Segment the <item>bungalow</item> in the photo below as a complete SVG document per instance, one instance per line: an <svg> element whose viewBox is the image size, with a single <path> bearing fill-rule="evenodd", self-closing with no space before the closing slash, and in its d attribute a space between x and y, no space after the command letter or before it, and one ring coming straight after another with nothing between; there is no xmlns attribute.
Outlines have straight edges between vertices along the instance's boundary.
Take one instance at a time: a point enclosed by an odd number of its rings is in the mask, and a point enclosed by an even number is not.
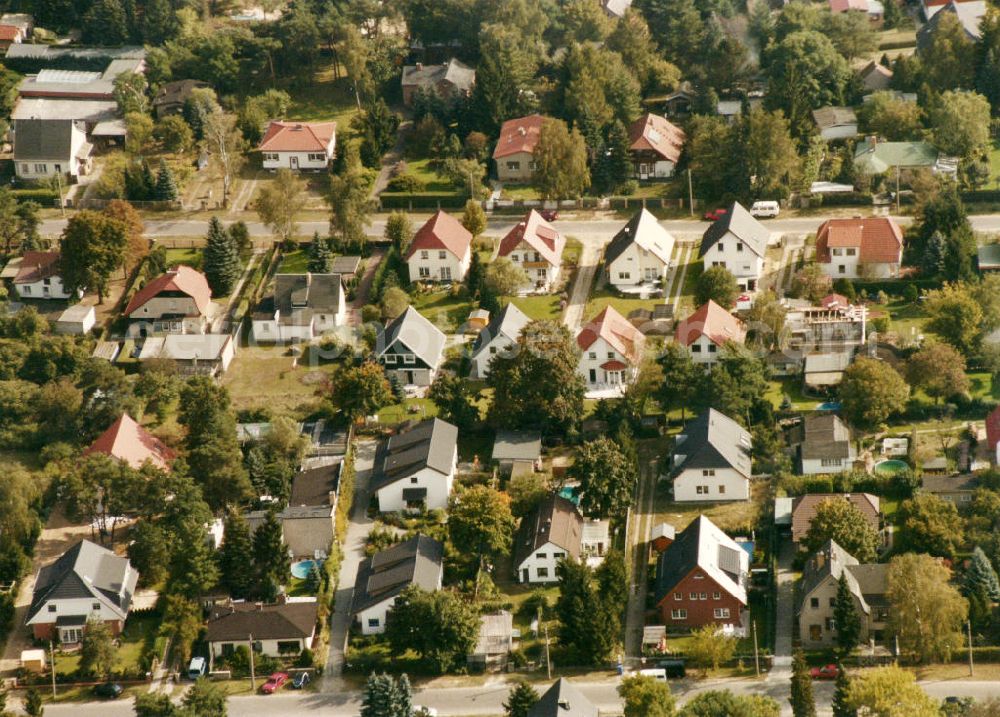
<svg viewBox="0 0 1000 717"><path fill-rule="evenodd" d="M805 356L803 372L803 386L805 391L814 394L828 392L840 384L847 369L853 361L853 351L849 350L841 351L819 352L810 353Z"/></svg>
<svg viewBox="0 0 1000 717"><path fill-rule="evenodd" d="M150 337L143 339L137 359L141 362L152 359L166 359L174 362L179 372L188 375L204 374L215 377L225 372L235 356L236 343L230 334L169 334L165 336Z"/></svg>
<svg viewBox="0 0 1000 717"><path fill-rule="evenodd" d="M128 560L88 540L81 540L72 546L55 561L41 568L35 578L31 604L27 613L26 624L32 628L34 639L42 641L58 640L62 645L79 644L89 619L105 623L114 635L120 634L130 610L139 575Z"/></svg>
<svg viewBox="0 0 1000 717"><path fill-rule="evenodd" d="M511 348L516 345L521 332L531 319L511 302L504 307L477 336L472 348L470 377L474 379L485 379L489 373L490 362L496 355L507 355Z"/></svg>
<svg viewBox="0 0 1000 717"><path fill-rule="evenodd" d="M391 437L379 453L371 480L371 488L377 498L380 512L397 512L407 510L422 510L443 509L447 506L457 468L457 446L458 430L456 426L440 419L434 418L422 421L411 428Z"/></svg>
<svg viewBox="0 0 1000 717"><path fill-rule="evenodd" d="M176 452L146 430L127 414L123 413L118 419L95 440L84 452L84 456L94 453L101 453L126 463L132 467L138 469L148 462L157 468L169 470L170 464L176 456Z"/></svg>
<svg viewBox="0 0 1000 717"><path fill-rule="evenodd" d="M220 604L212 606L206 626L206 639L212 660L225 659L234 653L238 645L249 646L252 639L254 653L276 658L294 656L306 649L311 649L314 641L318 619L318 603L315 597L282 598L275 604L264 604L248 602Z"/></svg>
<svg viewBox="0 0 1000 717"><path fill-rule="evenodd" d="M274 170L284 168L294 171L304 170L319 171L326 170L335 156L336 142L336 122L299 122L271 121L257 148L262 155L262 168Z"/></svg>
<svg viewBox="0 0 1000 717"><path fill-rule="evenodd" d="M515 536L512 556L515 573L521 583L548 583L557 581L556 568L561 559L586 560L590 565L599 564L610 547L608 535L609 527L608 521L584 519L574 502L553 493L522 518Z"/></svg>
<svg viewBox="0 0 1000 717"><path fill-rule="evenodd" d="M492 451L492 460L498 464L503 472L508 474L520 471L531 472L541 469L541 435L538 431L522 430L512 430L498 429Z"/></svg>
<svg viewBox="0 0 1000 717"><path fill-rule="evenodd" d="M735 276L742 290L754 290L763 273L764 258L771 232L759 222L739 202L734 202L722 217L714 222L704 233L699 252L705 270L718 265L727 269Z"/></svg>
<svg viewBox="0 0 1000 717"><path fill-rule="evenodd" d="M655 588L655 601L663 623L669 627L695 628L710 624L732 626L745 631L745 620L748 603L749 554L706 517L701 514L679 534L658 557Z"/></svg>
<svg viewBox="0 0 1000 717"><path fill-rule="evenodd" d="M889 89L893 74L892 70L873 60L860 70L858 74L864 94L868 94Z"/></svg>
<svg viewBox="0 0 1000 717"><path fill-rule="evenodd" d="M577 344L581 352L577 371L585 380L589 389L598 390L609 388L622 389L635 379L643 356L645 336L625 318L609 305L582 328L577 336Z"/></svg>
<svg viewBox="0 0 1000 717"><path fill-rule="evenodd" d="M889 618L889 603L887 599L888 564L862 564L834 541L830 540L808 559L803 570L801 596L798 608L799 633L804 648L813 649L829 648L835 645L837 632L834 611L841 576L845 577L857 614L861 619L859 641L865 643L871 638L880 640Z"/></svg>
<svg viewBox="0 0 1000 717"><path fill-rule="evenodd" d="M852 107L827 106L812 111L813 118L822 139L827 141L850 138L858 135L858 120Z"/></svg>
<svg viewBox="0 0 1000 717"><path fill-rule="evenodd" d="M133 295L124 312L125 317L130 321L127 331L128 336L135 337L166 333L189 334L193 333L200 334L205 332L215 309L211 301L211 290L205 275L188 266L180 265L150 281Z"/></svg>
<svg viewBox="0 0 1000 717"><path fill-rule="evenodd" d="M676 438L672 460L674 501L681 502L723 501L749 500L750 488L752 439L750 433L734 420L713 409L708 409L688 424Z"/></svg>
<svg viewBox="0 0 1000 717"><path fill-rule="evenodd" d="M15 293L22 299L55 299L64 300L72 298L73 294L63 286L59 270L60 252L27 251L22 257L12 259L5 268L3 277L11 279Z"/></svg>
<svg viewBox="0 0 1000 717"><path fill-rule="evenodd" d="M363 635L381 634L385 631L386 623L396 597L408 587L414 585L425 591L436 591L441 588L443 576L443 560L444 546L438 541L423 535L417 535L411 539L375 554L363 562L359 568L353 595L352 614L359 624Z"/></svg>
<svg viewBox="0 0 1000 717"><path fill-rule="evenodd" d="M646 283L654 284L664 280L668 271L675 242L674 238L647 209L641 208L612 239L605 250L604 257L604 264L609 282L616 288L630 287Z"/></svg>
<svg viewBox="0 0 1000 717"><path fill-rule="evenodd" d="M791 531L793 544L797 547L805 539L812 521L820 504L826 501L846 500L859 510L868 524L877 531L881 531L880 498L874 495L866 493L857 493L829 494L815 493L795 497L792 501L791 512Z"/></svg>
<svg viewBox="0 0 1000 717"><path fill-rule="evenodd" d="M633 176L641 180L653 178L668 178L674 175L686 138L684 131L661 116L651 113L647 113L633 122L629 128L629 149L633 165Z"/></svg>
<svg viewBox="0 0 1000 717"><path fill-rule="evenodd" d="M597 708L581 691L565 678L560 678L552 684L531 708L527 712L527 717L598 717L599 713Z"/></svg>
<svg viewBox="0 0 1000 717"><path fill-rule="evenodd" d="M821 225L816 235L816 260L827 275L833 278L895 278L899 276L903 250L903 231L892 217L859 217L850 219L829 219Z"/></svg>
<svg viewBox="0 0 1000 717"><path fill-rule="evenodd" d="M513 648L515 638L512 613L507 610L500 610L494 613L487 614L480 616L480 627L475 647L467 657L467 661L470 667L481 669L493 665L502 666Z"/></svg>
<svg viewBox="0 0 1000 717"><path fill-rule="evenodd" d="M187 101L196 89L208 89L212 86L200 80L186 79L168 82L161 86L153 100L153 107L158 118L181 114Z"/></svg>
<svg viewBox="0 0 1000 717"><path fill-rule="evenodd" d="M729 342L740 344L745 342L746 330L744 324L731 313L711 300L710 300L677 325L675 332L675 340L687 349L696 363L710 365L717 360L719 350Z"/></svg>
<svg viewBox="0 0 1000 717"><path fill-rule="evenodd" d="M35 119L16 119L13 123L14 166L17 177L24 180L44 180L57 177L63 178L67 177L74 178L87 175L92 167L91 154L94 148L87 140L86 126L80 122L41 118Z"/></svg>
<svg viewBox="0 0 1000 717"><path fill-rule="evenodd" d="M414 235L404 259L407 264L411 281L424 281L459 282L463 281L471 261L471 249L472 235L457 219L439 209Z"/></svg>
<svg viewBox="0 0 1000 717"><path fill-rule="evenodd" d="M404 105L412 106L415 96L419 93L431 94L447 100L452 100L470 95L475 84L476 70L453 58L446 63L438 65L426 65L419 63L403 66L401 85Z"/></svg>
<svg viewBox="0 0 1000 717"><path fill-rule="evenodd" d="M505 235L501 241L497 253L497 257L505 257L524 270L528 277L530 288L541 291L549 291L559 278L562 253L566 243L565 238L534 209L530 209L528 214Z"/></svg>
<svg viewBox="0 0 1000 717"><path fill-rule="evenodd" d="M344 324L347 304L341 274L276 274L273 294L265 299L252 318L252 333L255 340L262 343L309 342Z"/></svg>
<svg viewBox="0 0 1000 717"><path fill-rule="evenodd" d="M291 557L305 559L324 559L329 552L335 537L336 507L328 502L317 501L317 505L300 505L290 504L276 514L282 530L282 537ZM245 517L252 535L264 523L268 516L268 510L256 510L246 512Z"/></svg>
<svg viewBox="0 0 1000 717"><path fill-rule="evenodd" d="M859 141L855 149L854 160L855 170L863 175L874 176L897 170L901 172L918 169L929 169L935 174L954 176L956 172L954 163L941 158L937 150L928 142L920 141L899 141L895 142L881 141L869 135L864 141Z"/></svg>
<svg viewBox="0 0 1000 717"><path fill-rule="evenodd" d="M376 337L375 358L385 369L387 374L392 373L405 385L430 386L434 379L443 357L443 351L446 340L445 335L410 305L405 312L385 326Z"/></svg>
<svg viewBox="0 0 1000 717"><path fill-rule="evenodd" d="M861 12L866 13L870 21L874 23L880 23L884 14L884 5L878 0L829 0L829 6L832 13L836 14L846 12Z"/></svg>
<svg viewBox="0 0 1000 717"><path fill-rule="evenodd" d="M531 181L535 166L533 153L539 139L542 126L546 118L538 114L509 120L503 123L500 130L500 135L492 156L496 164L497 177L500 182L523 183Z"/></svg>
<svg viewBox="0 0 1000 717"><path fill-rule="evenodd" d="M951 475L926 475L922 476L920 492L934 495L953 504L960 509L966 507L970 504L979 485L978 477L974 474L967 473Z"/></svg>
<svg viewBox="0 0 1000 717"><path fill-rule="evenodd" d="M839 473L851 469L857 456L855 447L851 440L850 429L837 415L825 412L808 414L788 431L788 445L793 449L800 474L807 475Z"/></svg>

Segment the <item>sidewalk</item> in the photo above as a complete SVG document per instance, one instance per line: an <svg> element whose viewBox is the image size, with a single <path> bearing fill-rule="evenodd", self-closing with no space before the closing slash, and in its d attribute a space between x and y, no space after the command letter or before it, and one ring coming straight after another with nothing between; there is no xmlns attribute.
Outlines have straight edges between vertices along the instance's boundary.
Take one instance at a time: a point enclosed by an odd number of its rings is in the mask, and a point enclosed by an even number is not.
<svg viewBox="0 0 1000 717"><path fill-rule="evenodd" d="M789 539L782 539L779 545L778 554L778 572L776 578L777 585L775 643L773 668L768 678L789 680L791 675L792 641L795 615L794 594L794 585L796 574L793 569L794 549Z"/></svg>

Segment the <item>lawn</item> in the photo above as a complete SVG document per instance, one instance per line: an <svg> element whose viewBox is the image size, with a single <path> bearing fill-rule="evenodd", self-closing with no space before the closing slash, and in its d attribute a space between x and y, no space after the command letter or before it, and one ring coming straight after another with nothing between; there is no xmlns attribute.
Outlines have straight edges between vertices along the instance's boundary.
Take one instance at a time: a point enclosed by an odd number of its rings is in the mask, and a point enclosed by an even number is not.
<svg viewBox="0 0 1000 717"><path fill-rule="evenodd" d="M201 248L168 248L166 251L166 263L168 267L180 264L186 265L196 269L201 269L203 258L202 256L203 252Z"/></svg>
<svg viewBox="0 0 1000 717"><path fill-rule="evenodd" d="M293 358L287 354L287 347L241 347L222 381L229 391L236 410L265 406L279 413L308 412L314 407L325 380L336 364L325 364L314 367L292 365Z"/></svg>
<svg viewBox="0 0 1000 717"><path fill-rule="evenodd" d="M623 316L628 317L631 312L637 309L653 310L656 305L663 303L663 299L642 299L630 297L624 297L610 287L606 286L592 292L588 300L584 313L584 317L593 317L605 307L610 305Z"/></svg>
<svg viewBox="0 0 1000 717"><path fill-rule="evenodd" d="M430 399L412 398L407 398L402 404L396 404L382 409L377 413L379 422L386 425L396 425L411 420L420 420L436 416L438 411L437 407Z"/></svg>
<svg viewBox="0 0 1000 717"><path fill-rule="evenodd" d="M920 305L902 301L894 301L885 306L890 318L889 331L895 333L902 341L914 341L922 334L926 333L926 323L929 317ZM875 307L872 313L879 311L881 307Z"/></svg>
<svg viewBox="0 0 1000 717"><path fill-rule="evenodd" d="M992 374L988 372L968 372L969 386L969 392L973 398L987 398L1000 399L1000 384L994 383Z"/></svg>
<svg viewBox="0 0 1000 717"><path fill-rule="evenodd" d="M356 100L348 78L337 78L332 64L322 68L315 74L312 82L299 85L289 85L282 88L290 94L292 101L287 115L290 120L311 121L337 121L339 133L346 133L351 121L358 111Z"/></svg>
<svg viewBox="0 0 1000 717"><path fill-rule="evenodd" d="M505 297L505 301L511 302L530 318L538 320L545 319L558 320L562 312L561 300L558 295L545 294L520 297Z"/></svg>
<svg viewBox="0 0 1000 717"><path fill-rule="evenodd" d="M769 382L770 387L766 395L776 409L780 407L785 394L791 399L793 411L810 411L815 409L823 400L812 396L808 396L803 393L802 379L799 375L774 379Z"/></svg>
<svg viewBox="0 0 1000 717"><path fill-rule="evenodd" d="M430 166L431 159L427 159L407 160L406 164L407 168L407 174L414 176L418 179L425 185L422 191L431 192L452 192L457 194L458 191L453 183L447 179L441 177Z"/></svg>
<svg viewBox="0 0 1000 717"><path fill-rule="evenodd" d="M119 637L120 644L116 650L115 669L134 671L139 667L143 653L154 638L162 621L162 616L155 614L147 614L139 616L133 614L127 619L123 633ZM69 654L56 653L56 674L64 675L72 673L78 669L80 661L80 652Z"/></svg>
<svg viewBox="0 0 1000 717"><path fill-rule="evenodd" d="M289 274L299 274L308 272L309 252L308 248L300 248L283 254L278 273Z"/></svg>
<svg viewBox="0 0 1000 717"><path fill-rule="evenodd" d="M415 292L411 297L411 305L426 318L445 333L453 333L464 324L473 308L473 303L464 290L454 293L449 289L421 292Z"/></svg>
<svg viewBox="0 0 1000 717"><path fill-rule="evenodd" d="M540 198L537 190L533 187L529 185L504 185L502 192L502 198L512 200L539 200Z"/></svg>
<svg viewBox="0 0 1000 717"><path fill-rule="evenodd" d="M670 523L678 533L700 515L704 515L724 531L745 530L750 526L756 525L759 514L768 493L768 486L762 482L751 483L751 502L737 501L717 503L679 503L670 501L665 481L657 485L654 500L654 525L663 522Z"/></svg>

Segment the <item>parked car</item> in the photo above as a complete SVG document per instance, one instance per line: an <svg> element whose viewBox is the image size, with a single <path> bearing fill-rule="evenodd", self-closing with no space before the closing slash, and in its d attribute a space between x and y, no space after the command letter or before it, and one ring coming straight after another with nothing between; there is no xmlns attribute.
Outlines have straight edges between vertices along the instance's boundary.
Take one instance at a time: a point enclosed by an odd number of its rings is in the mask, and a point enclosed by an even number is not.
<svg viewBox="0 0 1000 717"><path fill-rule="evenodd" d="M686 664L684 659L664 659L655 664L664 670L668 679L684 678L686 675Z"/></svg>
<svg viewBox="0 0 1000 717"><path fill-rule="evenodd" d="M438 711L434 708L417 705L412 705L412 713L413 717L438 717Z"/></svg>
<svg viewBox="0 0 1000 717"><path fill-rule="evenodd" d="M204 657L199 656L195 656L190 661L188 669L188 677L192 680L196 680L205 675L207 668L207 663Z"/></svg>
<svg viewBox="0 0 1000 717"><path fill-rule="evenodd" d="M260 691L264 694L271 694L279 690L289 679L288 673L282 672L277 672L272 674L262 686Z"/></svg>
<svg viewBox="0 0 1000 717"><path fill-rule="evenodd" d="M108 699L115 699L122 695L123 689L122 685L110 681L105 683L99 684L94 687L93 691L96 696Z"/></svg>
<svg viewBox="0 0 1000 717"><path fill-rule="evenodd" d="M830 663L822 667L815 667L810 669L810 676L814 679L836 679L839 673L839 667L835 664Z"/></svg>
<svg viewBox="0 0 1000 717"><path fill-rule="evenodd" d="M780 211L779 205L777 201L760 200L753 203L750 209L751 216L758 218L773 218L778 216Z"/></svg>
<svg viewBox="0 0 1000 717"><path fill-rule="evenodd" d="M728 212L728 210L724 208L720 208L712 210L705 213L703 217L705 220L714 222L724 217Z"/></svg>
<svg viewBox="0 0 1000 717"><path fill-rule="evenodd" d="M552 222L558 220L558 211L554 209L544 209L539 212L542 217L545 221Z"/></svg>
<svg viewBox="0 0 1000 717"><path fill-rule="evenodd" d="M293 689L301 689L310 683L311 679L309 672L301 672L292 679L291 685Z"/></svg>

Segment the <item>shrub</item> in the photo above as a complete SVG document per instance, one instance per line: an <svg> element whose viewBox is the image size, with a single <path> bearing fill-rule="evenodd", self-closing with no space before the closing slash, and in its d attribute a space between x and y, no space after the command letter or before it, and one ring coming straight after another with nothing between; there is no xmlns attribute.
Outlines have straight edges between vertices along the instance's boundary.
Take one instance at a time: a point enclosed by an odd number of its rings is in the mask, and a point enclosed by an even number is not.
<svg viewBox="0 0 1000 717"><path fill-rule="evenodd" d="M410 174L401 174L390 179L387 185L387 189L393 192L408 193L423 192L426 188L426 184L421 180L415 176Z"/></svg>
<svg viewBox="0 0 1000 717"><path fill-rule="evenodd" d="M304 648L300 653L296 662L296 667L305 668L313 667L315 662L314 656L312 650L308 648Z"/></svg>

